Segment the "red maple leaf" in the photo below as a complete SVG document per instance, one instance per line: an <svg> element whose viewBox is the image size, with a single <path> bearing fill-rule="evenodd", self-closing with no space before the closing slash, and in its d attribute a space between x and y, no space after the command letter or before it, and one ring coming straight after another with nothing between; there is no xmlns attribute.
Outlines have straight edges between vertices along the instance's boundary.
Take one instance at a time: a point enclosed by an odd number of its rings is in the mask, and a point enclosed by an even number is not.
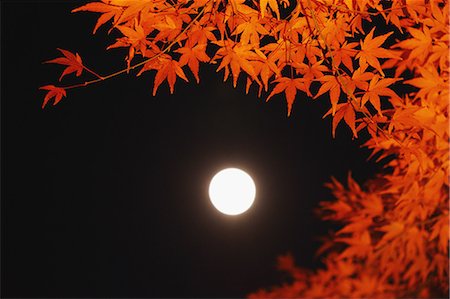
<svg viewBox="0 0 450 299"><path fill-rule="evenodd" d="M39 89L48 91L44 99L42 106L43 109L46 105L50 100L50 99L54 97L54 101L53 105L55 105L61 100L63 96L66 97L66 91L64 88L53 86L55 85L47 85L39 88Z"/></svg>
<svg viewBox="0 0 450 299"><path fill-rule="evenodd" d="M58 48L58 50L65 56L46 61L43 63L52 63L64 65L68 65L67 66L61 75L59 79L59 82L65 75L76 72L76 76L80 76L84 68L83 63L82 65L82 60L78 53L74 54L69 51L62 49Z"/></svg>

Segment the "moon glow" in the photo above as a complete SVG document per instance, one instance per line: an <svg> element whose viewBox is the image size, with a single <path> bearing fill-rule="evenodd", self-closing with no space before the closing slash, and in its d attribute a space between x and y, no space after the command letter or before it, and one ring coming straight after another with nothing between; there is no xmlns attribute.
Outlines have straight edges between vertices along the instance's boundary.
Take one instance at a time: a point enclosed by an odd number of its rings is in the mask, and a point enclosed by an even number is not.
<svg viewBox="0 0 450 299"><path fill-rule="evenodd" d="M222 213L228 215L237 215L243 213L251 207L254 201L256 193L256 188L253 179L247 173L240 169L236 168L227 168L217 173L212 179L209 186L209 196L214 207Z"/></svg>

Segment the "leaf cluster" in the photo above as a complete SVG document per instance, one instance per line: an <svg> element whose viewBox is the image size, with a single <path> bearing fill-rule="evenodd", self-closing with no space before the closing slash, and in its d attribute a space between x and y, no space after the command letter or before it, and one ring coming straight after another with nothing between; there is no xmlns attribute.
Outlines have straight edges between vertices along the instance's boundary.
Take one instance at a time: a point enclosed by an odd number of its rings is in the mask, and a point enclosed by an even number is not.
<svg viewBox="0 0 450 299"><path fill-rule="evenodd" d="M65 65L60 80L67 74L88 75L95 78L75 85L64 86L46 85L41 88L48 91L43 107L54 97L54 104L58 103L69 89L94 84L138 68L137 75L152 73L153 95L166 82L173 93L177 79L201 81L200 64L215 64L217 72L223 72L224 81L231 77L234 87L240 82L245 82L247 92L253 89L268 101L281 93L285 97L288 117L299 95L316 100L330 99L329 111L323 117L331 117L333 138L340 123L344 123L356 138L363 134L367 140L365 146L372 150L373 157L381 161L388 157L396 157L387 163L385 172L361 187L349 175L347 188L334 179L328 185L336 197L335 201L322 203L320 209L324 219L340 222L343 228L331 234L318 254L323 255L324 269L313 272L297 268L290 256L280 257L280 268L292 274L295 282L254 293L250 297L354 298L371 297L389 298L434 296L433 291L448 292L448 207L449 128L448 124L449 82L449 31L448 2L443 0L362 0L104 0L88 3L74 10L98 13L99 17L94 29L104 26L120 35L107 49L125 48L125 68L107 76L100 76L85 65L79 55L60 49L63 56L47 62Z"/></svg>

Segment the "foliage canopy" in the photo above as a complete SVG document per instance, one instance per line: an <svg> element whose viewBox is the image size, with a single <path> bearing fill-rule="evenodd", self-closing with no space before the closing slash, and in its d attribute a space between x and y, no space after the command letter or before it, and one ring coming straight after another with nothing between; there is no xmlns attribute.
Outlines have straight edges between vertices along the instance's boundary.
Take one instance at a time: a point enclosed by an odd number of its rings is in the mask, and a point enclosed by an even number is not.
<svg viewBox="0 0 450 299"><path fill-rule="evenodd" d="M249 297L370 298L427 297L448 292L449 203L448 199L449 137L448 109L449 97L449 33L448 2L443 0L195 0L104 0L89 3L73 10L99 13L93 33L103 26L120 35L108 48L126 48L126 68L104 77L86 67L79 54L58 48L62 56L46 62L65 65L59 81L69 74L93 76L93 79L73 85L46 85L40 88L47 91L42 107L53 99L53 104L60 102L69 89L94 84L137 68L137 75L153 73L153 96L165 81L173 93L177 79L200 81L199 64L214 64L226 81L230 76L234 86L241 82L268 100L278 94L285 94L288 117L298 94L314 99L330 98L330 108L326 116L332 117L332 136L340 123L344 123L356 138L362 135L375 158L385 163L385 171L361 187L349 176L346 187L334 179L328 185L337 200L321 203L320 212L323 219L339 222L343 227L331 234L318 253L323 256L324 268L314 272L296 267L290 255L279 257L279 268L290 273L293 279L291 283L252 293Z"/></svg>

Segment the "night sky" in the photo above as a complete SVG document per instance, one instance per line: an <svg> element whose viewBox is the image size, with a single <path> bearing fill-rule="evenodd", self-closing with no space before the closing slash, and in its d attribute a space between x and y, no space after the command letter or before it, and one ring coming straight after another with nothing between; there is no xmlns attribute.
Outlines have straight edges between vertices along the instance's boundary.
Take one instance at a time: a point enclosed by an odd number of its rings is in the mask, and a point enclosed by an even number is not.
<svg viewBox="0 0 450 299"><path fill-rule="evenodd" d="M89 87L69 91L60 104L41 109L44 93L38 86L56 83L64 66L41 63L59 56L58 47L79 53L86 65L104 75L125 67L123 49L104 50L114 39L102 28L95 36L91 34L97 15L88 13L71 14L70 10L86 2L34 2L2 1L1 6L1 217L1 287L2 297L243 297L259 288L281 283L289 278L276 270L276 256L291 251L300 266L312 268L321 265L313 256L319 244L318 238L334 227L320 221L313 212L320 201L333 198L323 185L333 176L344 182L349 169L360 183L373 176L379 167L367 161L368 151L359 147L363 140L352 140L349 130L343 126L337 129L337 140L331 137L331 119L322 119L330 104L325 96L315 101L298 94L291 117L287 118L284 96L276 96L268 103L257 97L255 88L246 96L242 84L236 89L211 67L205 66L200 70L201 82L198 86L190 75L190 83L177 82L174 95L169 95L167 84L163 84L154 98L151 94L154 74L145 73L140 77L124 75ZM255 179L257 195L253 208L241 215L229 217L216 211L208 199L208 184L214 173L226 167L241 167ZM62 83L79 82L71 74Z"/></svg>

